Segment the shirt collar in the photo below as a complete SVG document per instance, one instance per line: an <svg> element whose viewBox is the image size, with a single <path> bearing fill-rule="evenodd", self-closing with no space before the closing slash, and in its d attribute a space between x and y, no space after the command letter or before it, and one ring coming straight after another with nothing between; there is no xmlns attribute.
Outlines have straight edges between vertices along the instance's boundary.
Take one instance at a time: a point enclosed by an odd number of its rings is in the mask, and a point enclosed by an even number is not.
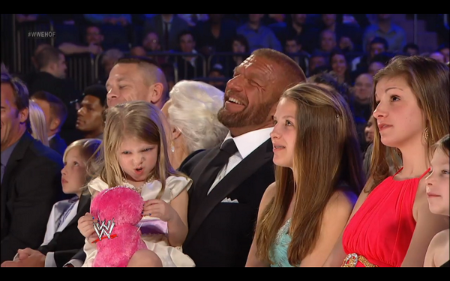
<svg viewBox="0 0 450 281"><path fill-rule="evenodd" d="M16 146L18 142L18 141L16 142L2 152L1 153L1 163L6 167L7 164L12 153Z"/></svg>
<svg viewBox="0 0 450 281"><path fill-rule="evenodd" d="M270 134L273 130L273 126L269 128L266 128L253 131L247 133L234 138L233 138L240 154L243 159L249 155L253 151L270 138ZM232 137L229 131L226 137L225 136L224 142Z"/></svg>

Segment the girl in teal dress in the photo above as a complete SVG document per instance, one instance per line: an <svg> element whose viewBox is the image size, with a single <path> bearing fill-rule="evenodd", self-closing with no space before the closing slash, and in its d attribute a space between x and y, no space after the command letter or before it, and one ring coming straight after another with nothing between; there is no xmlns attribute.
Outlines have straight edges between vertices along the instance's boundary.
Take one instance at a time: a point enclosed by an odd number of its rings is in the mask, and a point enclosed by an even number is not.
<svg viewBox="0 0 450 281"><path fill-rule="evenodd" d="M364 183L361 160L355 126L349 106L341 95L332 89L310 83L301 83L285 91L273 116L274 126L271 138L274 148L273 162L276 166L276 181L267 188L260 204L255 236L248 257L246 266L266 266L279 267L302 266L322 266L344 228L354 205Z"/></svg>

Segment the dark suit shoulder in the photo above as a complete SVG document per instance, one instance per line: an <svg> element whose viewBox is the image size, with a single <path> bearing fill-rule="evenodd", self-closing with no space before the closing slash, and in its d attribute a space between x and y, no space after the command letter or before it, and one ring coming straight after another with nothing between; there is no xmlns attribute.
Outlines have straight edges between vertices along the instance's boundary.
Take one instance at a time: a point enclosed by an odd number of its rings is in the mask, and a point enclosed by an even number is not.
<svg viewBox="0 0 450 281"><path fill-rule="evenodd" d="M57 152L51 148L42 144L42 143L36 140L33 140L31 145L29 147L29 157L32 158L38 159L40 161L46 161L55 163L59 165L63 165L62 159L62 155Z"/></svg>
<svg viewBox="0 0 450 281"><path fill-rule="evenodd" d="M188 176L189 176L192 171L192 170L203 158L211 149L207 150L198 150L193 152L185 158L178 169L181 172Z"/></svg>

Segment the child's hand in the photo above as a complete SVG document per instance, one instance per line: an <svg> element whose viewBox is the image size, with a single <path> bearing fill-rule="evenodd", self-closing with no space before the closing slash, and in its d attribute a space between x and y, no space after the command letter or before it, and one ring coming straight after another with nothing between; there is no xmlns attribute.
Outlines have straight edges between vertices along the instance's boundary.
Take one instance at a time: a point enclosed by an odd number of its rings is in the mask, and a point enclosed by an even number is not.
<svg viewBox="0 0 450 281"><path fill-rule="evenodd" d="M143 212L143 216L149 216L156 217L162 220L167 222L171 220L177 212L172 208L172 206L165 202L165 201L157 199L152 199L145 202Z"/></svg>
<svg viewBox="0 0 450 281"><path fill-rule="evenodd" d="M79 218L78 223L78 228L80 232L83 236L87 238L88 237L95 233L94 224L96 221L90 213L86 213L85 215Z"/></svg>

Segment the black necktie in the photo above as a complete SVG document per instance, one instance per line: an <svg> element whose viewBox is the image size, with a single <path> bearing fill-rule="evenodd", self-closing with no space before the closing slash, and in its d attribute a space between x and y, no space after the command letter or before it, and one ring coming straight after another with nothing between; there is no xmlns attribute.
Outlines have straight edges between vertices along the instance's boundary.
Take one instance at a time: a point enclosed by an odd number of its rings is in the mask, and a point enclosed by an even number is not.
<svg viewBox="0 0 450 281"><path fill-rule="evenodd" d="M200 196L203 197L207 195L208 191L214 182L219 172L228 161L231 156L235 154L238 150L235 143L232 138L225 141L222 145L216 157L212 159L210 163L202 176L198 181L197 186L200 192Z"/></svg>
<svg viewBox="0 0 450 281"><path fill-rule="evenodd" d="M165 22L164 23L164 41L165 47L164 45L164 50L169 50L169 23Z"/></svg>

